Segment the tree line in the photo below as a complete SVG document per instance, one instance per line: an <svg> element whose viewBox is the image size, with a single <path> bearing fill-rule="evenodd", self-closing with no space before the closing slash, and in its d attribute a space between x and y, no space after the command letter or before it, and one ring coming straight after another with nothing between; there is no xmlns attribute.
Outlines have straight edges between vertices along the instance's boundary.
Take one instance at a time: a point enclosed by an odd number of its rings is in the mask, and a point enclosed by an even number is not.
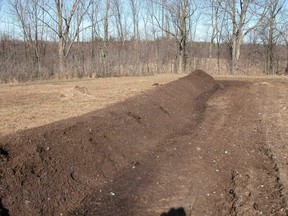
<svg viewBox="0 0 288 216"><path fill-rule="evenodd" d="M288 7L285 0L71 0L2 0L0 35L1 44L0 55L0 80L5 81L17 80L21 81L40 78L85 77L99 77L133 75L141 75L159 73L179 73L186 72L196 67L206 69L213 73L223 74L260 73L272 74L287 73L288 63Z"/></svg>

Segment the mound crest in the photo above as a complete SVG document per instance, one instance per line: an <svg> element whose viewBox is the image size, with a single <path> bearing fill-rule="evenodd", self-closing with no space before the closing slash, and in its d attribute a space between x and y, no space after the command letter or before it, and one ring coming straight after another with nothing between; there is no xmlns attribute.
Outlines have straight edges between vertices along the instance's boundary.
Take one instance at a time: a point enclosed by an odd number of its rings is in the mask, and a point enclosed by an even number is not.
<svg viewBox="0 0 288 216"><path fill-rule="evenodd" d="M11 215L50 215L61 214L65 215L79 207L82 199L94 191L101 191L101 187L108 184L122 172L132 169L136 166L141 166L141 162L146 155L153 151L165 139L171 137L177 132L184 131L187 126L196 125L201 119L201 114L205 109L205 103L208 96L216 90L217 86L213 78L201 70L196 70L187 76L167 84L161 85L154 89L143 94L113 105L101 110L89 113L79 117L69 119L1 138L0 145L9 152L9 159L1 164L3 172L1 181L3 188L0 192L0 198L4 207L8 209Z"/></svg>

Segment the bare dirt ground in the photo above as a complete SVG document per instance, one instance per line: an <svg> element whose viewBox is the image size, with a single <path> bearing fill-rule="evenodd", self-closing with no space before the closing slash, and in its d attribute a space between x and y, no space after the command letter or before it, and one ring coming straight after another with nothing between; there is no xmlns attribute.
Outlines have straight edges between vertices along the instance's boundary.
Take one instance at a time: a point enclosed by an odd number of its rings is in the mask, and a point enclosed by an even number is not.
<svg viewBox="0 0 288 216"><path fill-rule="evenodd" d="M96 111L74 118L4 136L0 140L0 211L2 215L146 215L287 215L288 177L287 149L288 133L288 80L284 78L219 78L215 80L199 70L188 76L168 84L156 87L144 93L101 110ZM80 91L85 93L86 89L77 89ZM175 209L168 212L173 206Z"/></svg>

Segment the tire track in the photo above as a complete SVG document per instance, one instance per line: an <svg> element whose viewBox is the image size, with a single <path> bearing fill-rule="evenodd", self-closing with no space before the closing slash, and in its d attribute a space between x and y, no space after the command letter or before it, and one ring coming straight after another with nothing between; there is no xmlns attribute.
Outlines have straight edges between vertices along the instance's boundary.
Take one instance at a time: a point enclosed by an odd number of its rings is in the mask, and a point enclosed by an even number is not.
<svg viewBox="0 0 288 216"><path fill-rule="evenodd" d="M288 156L288 149L287 145L288 135L288 124L287 126L288 118L288 114L287 110L288 106L287 91L288 79L278 80L274 80L272 79L265 82L261 82L257 83L258 103L261 107L262 125L262 130L265 137L266 143L265 147L262 148L263 153L270 159L272 164L274 164L274 169L276 174L276 178L278 183L278 188L280 188L281 196L283 201L283 205L287 209L288 183L287 174L288 176L288 164L286 163ZM288 213L286 209L286 216Z"/></svg>
<svg viewBox="0 0 288 216"><path fill-rule="evenodd" d="M248 88L250 92L255 92L256 101L250 98L250 104L257 108L254 113L254 116L259 116L258 126L254 129L257 133L256 137L257 137L255 144L255 152L257 153L253 158L248 161L254 166L248 166L240 172L233 170L231 176L231 191L230 189L231 200L230 215L288 215L287 206L287 198L285 192L285 187L283 184L281 176L281 170L279 167L279 161L273 152L280 146L273 146L271 140L276 141L277 139L275 134L271 133L267 134L267 125L272 125L264 119L270 114L273 109L276 109L277 97L270 88L274 85L264 86L260 83L255 83ZM276 124L273 130L277 130ZM267 107L269 103L270 108Z"/></svg>

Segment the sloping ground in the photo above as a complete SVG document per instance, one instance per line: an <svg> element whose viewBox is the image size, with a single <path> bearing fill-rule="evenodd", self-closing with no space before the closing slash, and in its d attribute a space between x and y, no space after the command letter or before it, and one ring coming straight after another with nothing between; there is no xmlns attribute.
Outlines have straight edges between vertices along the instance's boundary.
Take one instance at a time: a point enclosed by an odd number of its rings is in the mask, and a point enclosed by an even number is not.
<svg viewBox="0 0 288 216"><path fill-rule="evenodd" d="M96 205L93 211L90 206L85 207L95 195L101 194L112 185L132 170L136 170L143 165L146 160L153 155L157 148L163 149L163 142L168 139L180 134L184 134L199 124L202 119L202 115L205 110L205 103L210 94L216 90L217 86L213 78L198 69L186 77L162 86L139 96L129 99L124 102L113 105L103 110L90 113L80 117L66 120L1 138L0 143L0 194L2 214L17 215L50 215L87 214L86 210L93 215L101 214L99 208L106 210ZM114 191L109 191L110 197L115 195ZM107 216L107 211L102 213Z"/></svg>

